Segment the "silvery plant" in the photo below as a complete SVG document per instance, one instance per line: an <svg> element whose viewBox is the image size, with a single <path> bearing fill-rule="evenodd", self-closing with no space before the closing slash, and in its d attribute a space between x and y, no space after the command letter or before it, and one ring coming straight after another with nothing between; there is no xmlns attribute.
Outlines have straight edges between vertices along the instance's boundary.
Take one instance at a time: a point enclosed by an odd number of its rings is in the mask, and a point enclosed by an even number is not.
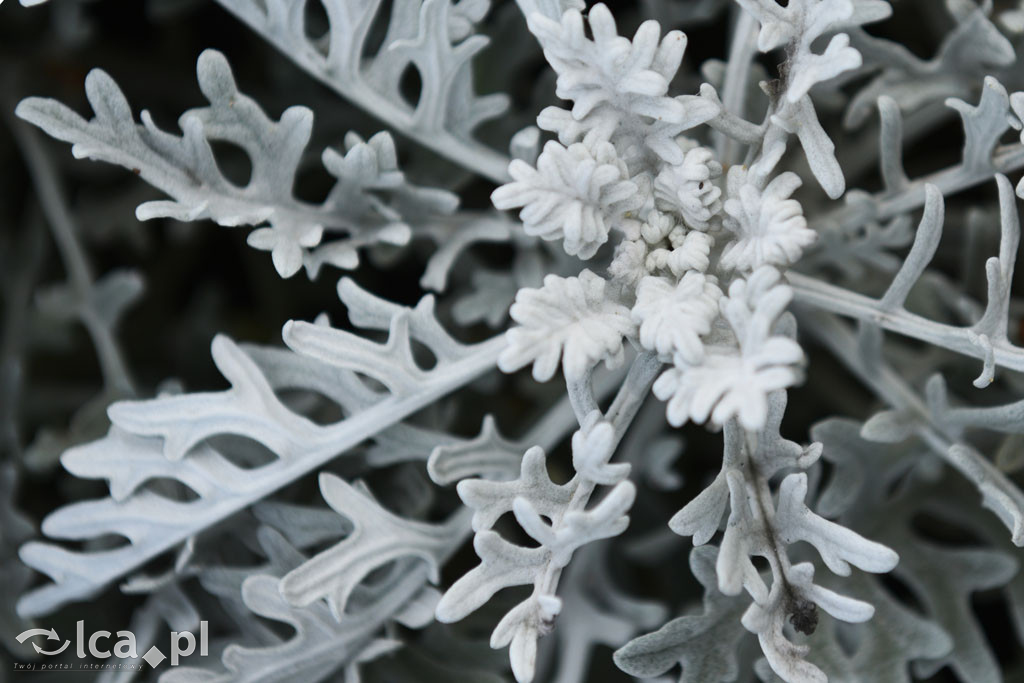
<svg viewBox="0 0 1024 683"><path fill-rule="evenodd" d="M211 48L196 54L198 90L206 101L181 113L176 124L132 110L114 68L91 70L83 83L88 107L28 96L7 101L8 171L22 173L36 199L25 245L52 241L63 265L40 274L17 241L4 237L3 464L0 470L0 635L13 662L46 661L15 637L80 618L98 623L115 609L132 632L137 657L169 633L209 629L209 650L181 661L96 674L101 681L756 681L787 683L1024 680L1024 301L1014 295L1024 183L1024 4L999 0L645 0L611 6L581 0L215 0L240 35L256 34L280 68L298 66L266 93L266 104L246 94L240 63ZM337 301L296 302L277 343L227 333L186 335L186 354L202 355L208 342L222 389L196 390L149 366L144 373L125 342L130 313L158 286L126 258L102 270L91 257L90 222L118 223L117 239L173 227L186 240L209 240L211 224L244 228L260 269L261 293L301 279L336 284ZM34 346L80 322L97 359L103 385L69 418L72 427L24 417L59 388L33 381ZM39 12L57 43L89 40L75 25L99 4L64 0L36 9L3 7L5 20ZM101 201L65 191L75 174L108 173L102 165L71 161L38 131L70 145L73 158L123 167ZM200 101L182 62L152 75ZM239 229L215 267L230 272L245 252ZM225 144L248 159L248 178L232 176L220 151ZM300 188L310 169L330 179L315 201ZM153 14L195 11L196 3L149 2ZM132 48L107 45L129 65ZM314 110L327 144L314 143Z"/></svg>

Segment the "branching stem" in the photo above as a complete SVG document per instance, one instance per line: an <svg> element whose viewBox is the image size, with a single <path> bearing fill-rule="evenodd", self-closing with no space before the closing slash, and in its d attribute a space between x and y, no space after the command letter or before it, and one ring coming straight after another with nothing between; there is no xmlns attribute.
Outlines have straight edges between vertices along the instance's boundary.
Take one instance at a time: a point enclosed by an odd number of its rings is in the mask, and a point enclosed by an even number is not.
<svg viewBox="0 0 1024 683"><path fill-rule="evenodd" d="M35 130L14 120L9 114L7 118L37 192L40 204L49 224L66 269L70 286L83 303L79 312L80 320L87 330L93 342L107 390L118 396L133 396L136 392L114 332L87 303L95 284L91 268L76 235L76 229L61 189L59 179L46 155Z"/></svg>
<svg viewBox="0 0 1024 683"><path fill-rule="evenodd" d="M622 439L646 398L658 372L663 365L655 353L644 352L635 358L624 381L605 416L612 423L614 430L614 440L613 451ZM570 512L585 510L596 487L595 481L577 475L574 479L576 485L569 502L552 522L552 526L557 529L565 515ZM559 580L563 567L549 563L539 581L535 582L534 595L552 595L556 593ZM588 394L593 396L589 388L590 378L588 374Z"/></svg>
<svg viewBox="0 0 1024 683"><path fill-rule="evenodd" d="M935 185L944 196L949 196L991 180L997 174L1010 174L1024 167L1024 145L1015 143L999 146L993 154L991 169L984 170L972 169L959 165L914 180L903 190L894 194L882 192L872 195L864 202L858 202L852 206L843 206L821 216L815 223L819 226L833 224L854 227L865 222L856 218L862 215L863 207L870 204L873 208L868 220L884 222L896 216L918 209L925 204L925 185Z"/></svg>
<svg viewBox="0 0 1024 683"><path fill-rule="evenodd" d="M863 383L872 389L876 395L893 408L910 413L915 423L915 431L922 440L940 458L980 489L990 488L996 491L1015 491L1016 487L998 469L971 446L958 440L947 427L937 422L924 401L902 377L882 362L869 366L858 349L856 337L833 316L816 312L801 317L802 325L821 343L831 350L840 361ZM1015 532L1014 543L1021 545L1024 540L1017 536L1018 530L1010 529Z"/></svg>
<svg viewBox="0 0 1024 683"><path fill-rule="evenodd" d="M970 328L954 326L936 322L899 308L889 309L883 308L880 301L790 270L786 276L795 293L795 302L811 305L821 310L860 320L877 325L887 330L965 355L985 360L988 350L971 340ZM991 345L995 365L1018 371L1024 371L1024 348L1014 346L1006 341L994 340Z"/></svg>

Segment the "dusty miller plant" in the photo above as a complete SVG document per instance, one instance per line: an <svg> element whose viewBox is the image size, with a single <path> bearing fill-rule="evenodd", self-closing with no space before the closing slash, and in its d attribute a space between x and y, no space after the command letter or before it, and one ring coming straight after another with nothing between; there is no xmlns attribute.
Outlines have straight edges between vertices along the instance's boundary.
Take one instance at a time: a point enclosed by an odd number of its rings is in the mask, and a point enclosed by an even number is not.
<svg viewBox="0 0 1024 683"><path fill-rule="evenodd" d="M16 405L33 387L22 380L26 286L15 250L5 268L4 462L0 474L0 637L7 641L32 622L120 592L136 596L132 627L147 635L213 618L219 627L213 654L158 673L160 681L411 680L602 681L611 663L636 678L679 677L679 681L905 681L941 675L971 683L1007 680L1024 672L1024 530L1021 305L1013 287L1024 185L1009 180L1024 164L1024 96L1018 52L1024 37L1024 5L978 0L650 0L620 11L575 0L526 0L493 9L487 0L323 0L319 20L308 12L312 0L216 0L306 74L380 122L382 132L338 134L336 145L313 148L314 111L295 104L272 116L242 90L224 53L206 49L195 68L204 104L183 111L174 131L133 110L112 74L96 69L86 76L87 114L48 98L24 98L7 118L68 275L34 297L49 320L81 322L95 347L105 387L75 419L82 429L25 446ZM288 320L281 347L216 335L210 353L228 388L193 392L173 382L147 387L133 377L118 340L118 322L146 296L134 270L93 273L52 152L23 121L70 145L73 157L119 165L163 194L136 207L136 219L246 226L248 245L269 253L276 278L334 279L349 321ZM19 478L54 462L76 478L106 482L106 496L83 495L44 516L37 539L16 503ZM364 266L396 269L404 252L424 256L417 283L401 279L406 304L389 301L363 282ZM546 88L513 107L500 78L543 54ZM728 28L717 58L687 61L688 36L715 35L712 26ZM245 183L228 177L215 149L224 142L242 149L252 168ZM295 193L302 171L313 166L331 177L317 202ZM975 592L996 606L1002 628L985 627L971 600ZM917 55L919 24L939 33L931 58ZM484 183L492 207L462 205ZM915 155L912 175L903 158L931 145L947 156ZM405 148L434 153L402 165Z"/></svg>

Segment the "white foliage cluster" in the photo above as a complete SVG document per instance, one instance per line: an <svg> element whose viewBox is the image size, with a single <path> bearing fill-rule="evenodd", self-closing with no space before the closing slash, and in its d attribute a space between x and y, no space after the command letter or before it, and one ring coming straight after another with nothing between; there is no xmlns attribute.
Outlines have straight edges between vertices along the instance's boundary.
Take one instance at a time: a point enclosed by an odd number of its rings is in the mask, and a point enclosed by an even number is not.
<svg viewBox="0 0 1024 683"><path fill-rule="evenodd" d="M534 169L523 160L511 163L513 181L493 193L497 208L520 208L525 231L549 240L562 240L566 253L590 260L615 236L607 279L588 269L576 277L547 276L541 290L521 289L511 310L513 322L499 366L510 372L532 363L536 380L551 379L561 356L565 382L581 424L577 439L589 438L597 412L589 412L592 370L599 363L621 366L627 344L639 350L634 366L652 368L644 392L661 362L671 364L653 383L653 394L667 402L667 421L676 427L690 421L726 427L727 461L714 502L718 517L686 507L681 516L710 516L700 542L706 542L717 529L728 491L733 514L717 558L721 591L732 596L746 586L754 601L742 623L759 637L771 668L788 680L821 680L821 671L801 658L807 651L790 643L782 631L787 621L820 607L839 619L864 621L872 608L814 585L812 564L790 565L783 546L800 539L813 543L831 569L849 574L848 560L869 571L888 571L895 563L895 554L813 514L803 503L807 479L793 474L780 485L777 512L768 519L757 510L770 501L769 479L782 465L757 453L780 453L805 468L818 454L795 457L778 437L785 389L800 382L804 358L788 308L794 294L782 275L816 239L794 194L802 180L793 172L774 173L792 133L800 140L813 172L830 197L842 194L844 183L830 143L815 117L809 89L861 64L845 33L834 36L823 54L811 52L811 43L854 18L851 2L792 2L785 8L767 0L741 3L761 24L758 45L764 50L788 46L785 85L761 131L761 152L749 166L735 165L725 177L714 151L680 135L695 125L725 116L716 95L669 97L667 87L678 66L686 42L674 31L660 40L656 23L644 23L631 41L617 35L609 10L598 4L586 16L593 38L586 36L582 14L569 9L559 23L537 14L527 19L558 76L557 95L574 103L571 109L547 108L538 118L539 127L558 133L560 143L548 142ZM541 453L533 449L525 455L523 475L514 483L467 482L459 486L464 500L477 510L494 510L483 523L477 514L477 550L483 563L447 592L440 614L446 619L462 617L501 587L533 580L536 594L511 612L494 632L492 647L510 643L513 668L519 681L531 678L536 635L549 629L559 608L545 569L569 559L558 547L559 510L576 496L547 482ZM479 533L508 510L542 546L542 552L512 549L493 532ZM772 578L770 590L746 557L757 554L770 558ZM860 22L879 17L879 2L857 15ZM587 477L577 458L582 442L573 441L577 480ZM554 519L554 532L538 522L534 508ZM525 619L528 625L511 637L508 625ZM617 485L593 512L616 500ZM581 527L576 542L597 537Z"/></svg>
<svg viewBox="0 0 1024 683"><path fill-rule="evenodd" d="M20 548L23 561L56 581L36 587L20 600L18 610L25 615L44 614L69 601L86 597L152 559L312 470L492 367L501 345L493 342L467 347L450 338L434 317L432 297L425 297L415 309L407 309L374 297L346 279L338 287L354 322L369 330L389 330L388 342L380 343L322 324L291 321L284 327L283 336L293 351L255 347L243 348L221 335L211 344L214 361L232 387L226 391L163 396L144 401L123 401L109 408L112 425L105 438L65 451L61 463L78 477L108 481L109 497L77 502L52 512L43 523L44 531L53 538L86 539L117 533L129 542L106 550L71 550L55 544L33 541ZM290 388L321 392L345 408L345 416L331 424L320 425L289 408L276 393ZM275 456L271 462L249 469L237 465L209 442L216 435L239 435L262 445ZM417 551L392 538L399 555L437 556L455 531L447 527ZM199 497L192 502L174 492L159 493L146 486L156 478L172 478ZM418 366L412 356L412 339L424 344L437 356L439 364L427 371ZM323 484L328 501L359 498L342 482L331 479ZM354 546L374 566L389 552L377 546L366 549L353 537L346 547ZM381 511L375 520L366 509L359 513L362 522L381 527L385 520L396 530L403 526ZM332 591L335 609L339 614L353 585L343 582ZM352 569L348 582L371 571ZM293 587L295 600L308 602L303 591ZM334 550L333 556L342 555L354 562L351 552ZM356 515L356 507L344 505L347 514ZM160 526L144 524L151 519L162 519ZM316 571L314 560L302 573Z"/></svg>
<svg viewBox="0 0 1024 683"><path fill-rule="evenodd" d="M346 678L359 678L359 666L396 650L401 644L386 633L397 624L418 630L432 621L431 609L438 596L428 584L431 563L444 560L463 538L461 533L450 534L453 524L432 526L391 517L367 494L331 474L321 476L321 491L333 510L294 507L266 508L260 516L268 523L257 531L258 543L269 564L250 570L205 570L199 578L209 591L219 596L227 607L240 600L246 610L270 620L281 622L295 629L291 638L269 635L259 647L238 642L227 646L221 655L222 670L185 666L172 669L160 675L160 683L188 683L198 681L251 681L326 680L341 668ZM296 596L296 584L343 554L353 572L343 596L333 589L330 605ZM423 550L429 547L425 563L402 552L399 561L366 538L365 527L383 518L391 525L385 541L395 548L409 542ZM349 531L349 535L334 547L308 558L306 548ZM452 521L456 527L464 526L465 519ZM348 518L355 528L338 523ZM375 572L371 581L364 580L370 571Z"/></svg>
<svg viewBox="0 0 1024 683"><path fill-rule="evenodd" d="M757 40L758 48L763 52L784 46L787 52L787 60L778 100L769 112L769 125L764 135L761 173L768 173L783 150L786 136L792 134L797 136L812 172L824 191L832 198L840 197L845 188L845 181L834 152L835 146L821 126L809 93L815 85L832 79L861 65L861 53L851 46L849 35L838 30L886 18L892 12L887 0L798 0L783 6L773 0L738 0L739 4L754 16L761 25ZM818 39L833 34L822 54L814 52L811 47Z"/></svg>
<svg viewBox="0 0 1024 683"><path fill-rule="evenodd" d="M326 44L308 35L306 23L306 0L219 0L220 4L269 40L272 44L329 87L425 145L489 177L503 180L508 159L473 138L473 131L480 124L501 114L507 107L507 98L500 94L480 96L474 92L471 61L489 42L486 37L475 33L475 25L487 13L490 3L486 0L425 0L421 2L396 1L388 14L385 40L369 55L373 22L389 11L381 0L353 4L347 0L327 0L322 3L331 29ZM416 69L422 81L421 94L413 108L401 95L401 77L409 67Z"/></svg>
<svg viewBox="0 0 1024 683"><path fill-rule="evenodd" d="M941 373L947 360L884 345L883 329L983 363L977 389L996 383L996 368L1024 372L1012 283L1020 236L1015 190L1006 175L1024 166L1024 92L1010 92L988 69L1015 64L1014 45L998 31L1021 32L1021 8L992 16L991 3L944 2L957 25L928 62L861 28L891 14L887 0L737 0L729 63L705 63L698 95L672 93L688 42L684 33L645 20L630 39L620 35L610 9L573 0L517 0L527 27L556 76L555 93L567 105L547 107L509 142L510 159L474 138L478 125L505 112L507 97L475 93L472 60L489 40L475 33L490 5L479 0L322 0L329 32L317 40L308 32L307 0L217 0L317 79L415 141L499 185L490 196L496 211L461 211L456 194L407 181L391 134L349 135L319 160L336 182L320 204L293 195L312 130L312 111L291 106L275 121L239 89L223 54L208 50L198 58L198 82L209 105L184 112L179 135L159 129L145 110L139 124L115 81L98 69L85 80L91 120L52 100L28 98L16 114L71 145L74 156L122 165L170 197L138 206L136 216L253 226L247 243L270 253L280 276L359 266L359 250L427 238L437 246L419 283L441 292L466 249L477 242L507 242L515 256L508 271L479 267L468 279L476 290L450 307L455 322L513 323L503 334L469 345L447 333L430 294L412 308L389 303L343 278L337 290L357 331L293 320L283 328L284 349L241 345L218 335L211 356L231 388L113 403L106 436L65 450L60 463L76 477L106 480L110 495L67 505L45 517L42 533L82 547L34 540L20 546L21 561L54 580L28 590L17 607L25 618L48 613L126 578L125 590L149 592L153 606L181 594L180 581L194 575L231 610L290 624L295 636L246 633L223 651L220 668L178 668L165 680L324 680L340 671L357 681L361 664L404 647L394 624L418 629L482 612L500 590L525 586L530 593L497 619L488 644L509 650L512 675L523 683L552 668L538 643L560 623L557 683L579 683L592 645L617 646L616 663L634 676L660 676L680 662L683 683L737 680L741 657L766 681L888 680L905 680L909 663L923 676L949 665L963 680L995 681L999 673L965 597L975 590L1004 587L1024 598L1024 578L1011 585L1012 556L933 549L911 533L920 502L906 491L944 491L943 461L980 494L1005 542L1024 546L1024 496L1015 484L1024 401L974 407L954 397ZM705 591L702 607L626 644L627 639L664 621L665 610L617 594L607 568L608 541L625 533L645 477L673 490L677 439L661 432L696 424L723 435L722 469L667 522L671 532L693 540L690 567ZM441 400L495 368L510 374L529 368L536 382L564 379L565 393L523 434L506 439L489 413L474 438L451 435ZM863 424L829 420L811 430L816 442L805 447L781 436L788 394L807 374L809 333L887 405ZM998 194L999 249L978 272L986 303L951 288L948 275L931 268L946 223L946 195L993 180ZM102 341L143 287L135 275L116 273L50 289L39 302L60 318L79 318ZM859 126L878 109L880 193L851 190L817 108L845 105L844 125ZM260 530L248 541L268 563L240 573L194 566L195 540L252 506ZM944 171L911 180L903 168L904 124L918 134L958 116L965 140L959 162ZM327 510L260 502L315 471ZM253 165L244 188L226 179L213 152L220 140L242 147ZM420 479L377 490L350 473L412 463ZM470 536L480 562L440 594L441 568ZM869 574L895 571L923 601L925 616L901 606ZM422 471L438 486L454 485L463 506L437 522L426 521L434 492ZM779 71L760 81L760 108L747 101L762 73L756 52L780 56ZM176 550L175 568L158 578L137 575L146 562ZM677 6L679 16L713 17L727 2L706 0ZM107 343L105 378L130 395L131 384ZM970 579L946 578L922 559L929 551L947 559ZM995 465L983 456L976 430L1004 436ZM572 473L560 484L553 453L568 436ZM869 271L890 283L884 291L858 292L858 273ZM403 98L403 75L417 70L422 87L415 105ZM339 410L327 424L312 420L301 408L328 403ZM969 215L962 239L972 257L979 243ZM971 519L972 530L989 541L992 524ZM240 439L244 468L222 444ZM814 466L823 456L833 467L828 482ZM756 637L758 654L740 653L742 640ZM946 611L935 606L944 591L957 594ZM4 500L0 518L23 525ZM491 377L473 391L497 393ZM858 321L855 335L836 316ZM891 504L894 524L878 522Z"/></svg>
<svg viewBox="0 0 1024 683"><path fill-rule="evenodd" d="M629 524L626 514L635 498L635 486L627 480L630 465L608 463L617 442L612 425L597 412L590 414L572 440L574 478L564 485L554 484L549 478L544 450L534 446L523 455L520 477L507 483L468 478L458 485L459 496L473 511L474 547L482 562L448 589L436 609L440 621L456 621L477 610L501 588L532 583L533 593L507 613L492 632L491 647L509 647L513 672L518 681L532 680L536 664L538 638L551 631L563 605L555 591L559 575L582 545L621 534ZM540 545L536 549L511 544L491 528L500 517L512 511L519 526ZM586 510L585 506L596 485L613 487L599 503Z"/></svg>
<svg viewBox="0 0 1024 683"><path fill-rule="evenodd" d="M750 276L749 280L735 280L730 287L729 295L720 300L720 311L739 348L715 346L710 348L694 363L680 353L675 359L675 366L664 373L653 386L655 395L668 402L668 421L676 427L690 420L701 424L709 419L713 424L722 425L735 416L746 430L757 430L763 427L768 411L768 400L770 393L796 384L800 376L797 369L804 353L796 342L783 334L772 334L780 323L779 319L792 297L790 290L779 284L779 272L770 267L763 267Z"/></svg>
<svg viewBox="0 0 1024 683"><path fill-rule="evenodd" d="M791 265L814 238L792 193L801 183L795 173L783 173L764 184L785 143L776 137L774 151L749 171L738 166L729 171L726 201L718 183L723 171L713 152L678 134L719 114L720 107L712 98L667 95L667 85L680 62L685 41L674 32L659 40L656 24L644 23L631 41L619 37L608 9L598 4L587 16L594 38L585 36L581 14L570 9L559 24L537 14L528 19L559 79L558 96L573 100L572 110L548 108L540 115L539 125L556 131L568 149L549 141L534 168L515 160L510 169L515 181L496 190L493 196L497 208L520 208L525 231L549 239L563 239L566 253L590 260L614 232L619 237L606 281L588 269L578 279L549 276L541 290L521 290L511 313L518 326L510 330L502 368L509 372L532 362L536 379L550 379L560 349L568 382L585 376L598 361L618 365L626 339L674 364L655 387L660 398L673 397L668 413L671 424L711 419L717 425L742 412L744 424L754 430L763 425L767 393L795 384L803 357L796 343L770 334L791 296L773 268ZM722 297L722 277L729 281L730 297ZM769 297L767 281L777 286Z"/></svg>
<svg viewBox="0 0 1024 683"><path fill-rule="evenodd" d="M600 4L589 8L587 19L593 38L586 37L583 15L576 8L565 12L560 21L535 13L527 16L528 25L544 50L545 57L558 76L556 92L559 98L574 102L571 111L554 106L543 110L538 117L539 128L557 133L560 142L567 145L581 140L589 147L611 140L623 160L630 161L650 151L672 164L681 164L684 155L674 140L680 133L707 121L716 114L716 106L693 96L672 97L668 95L669 84L679 68L686 46L686 37L680 31L671 31L659 39L660 27L654 20L643 23L632 40L619 36L613 16L606 6Z"/></svg>
<svg viewBox="0 0 1024 683"><path fill-rule="evenodd" d="M138 125L123 94L107 73L94 69L86 79L86 92L96 116L88 122L57 101L30 97L19 104L16 114L70 144L75 157L100 160L126 167L174 199L146 202L135 211L140 220L167 217L188 221L209 218L224 226L261 225L248 236L250 246L271 252L277 272L288 278L305 265L313 276L325 262L349 270L359 265L357 248L380 242L404 246L413 236L409 222L423 223L429 217L451 214L458 205L457 197L444 191L419 188L407 183L398 167L394 143L389 133L380 133L365 142L353 133L346 137L344 154L328 148L322 155L323 167L338 180L323 204L315 205L293 198L292 191L301 158L311 134L313 113L305 107L291 107L283 113L280 122L270 121L255 102L239 92L224 55L209 49L199 57L197 69L199 85L211 106L186 112L180 117L181 137L160 130L145 110ZM240 188L221 174L210 143L218 140L234 143L246 152L252 164L251 178ZM325 230L349 234L347 238L321 244Z"/></svg>

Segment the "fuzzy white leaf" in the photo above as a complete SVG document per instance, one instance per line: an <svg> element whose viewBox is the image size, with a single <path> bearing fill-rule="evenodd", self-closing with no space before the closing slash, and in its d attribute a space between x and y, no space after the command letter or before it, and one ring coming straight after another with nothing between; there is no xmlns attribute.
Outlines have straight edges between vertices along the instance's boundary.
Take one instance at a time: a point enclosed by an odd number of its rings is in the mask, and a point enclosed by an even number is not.
<svg viewBox="0 0 1024 683"><path fill-rule="evenodd" d="M62 459L69 471L81 477L108 479L111 497L71 504L48 515L42 530L50 537L83 540L116 533L130 542L106 551L73 551L53 544L33 541L21 547L23 561L57 581L37 588L22 597L18 609L26 614L42 614L97 592L110 582L275 491L493 367L504 342L499 338L467 347L446 336L434 317L429 296L414 311L386 302L349 283L341 288L355 323L378 329L402 318L413 334L432 349L439 360L432 370L402 380L394 367L394 353L405 353L393 346L371 344L354 334L310 324L308 338L295 341L300 354L277 349L241 349L223 336L214 341L217 353L236 386L225 392L163 397L147 401L121 402L110 409L114 424L106 438L68 450ZM344 419L321 426L287 410L274 393L281 388L307 387L335 400L350 412ZM219 434L244 435L264 443L276 457L271 463L242 470L204 441ZM174 478L200 497L187 503L145 488L144 483L157 478ZM393 393L370 389L357 373L388 381L400 388Z"/></svg>
<svg viewBox="0 0 1024 683"><path fill-rule="evenodd" d="M639 339L644 348L666 355L677 354L688 364L699 365L703 356L703 345L701 337L710 333L712 323L718 314L718 303L722 293L716 283L702 274L690 271L674 286L663 278L649 276L640 281L637 291L637 300L631 312L633 320L639 323Z"/></svg>
<svg viewBox="0 0 1024 683"><path fill-rule="evenodd" d="M341 542L323 551L282 577L279 590L289 603L303 607L325 598L335 616L341 619L353 590L374 570L400 558L412 556L425 560L430 570L430 580L436 583L439 579L441 565L462 541L460 530L468 527L468 515L457 513L443 524L435 525L403 519L393 514L340 478L329 474L320 474L320 489L324 498L333 509L350 519L353 525L353 531Z"/></svg>
<svg viewBox="0 0 1024 683"><path fill-rule="evenodd" d="M590 8L587 16L593 39L587 37L579 10L568 10L556 21L535 13L527 18L529 26L543 48L546 59L558 75L556 95L574 102L571 112L552 107L543 111L538 119L540 128L557 132L564 145L583 138L594 142L612 140L624 151L634 145L646 147L675 165L683 162L683 153L673 140L679 133L707 121L718 113L718 106L702 98L673 98L667 96L668 85L679 67L686 45L685 35L678 31L670 31L659 41L660 28L657 22L647 21L639 27L632 41L619 35L612 14L604 4L598 4Z"/></svg>
<svg viewBox="0 0 1024 683"><path fill-rule="evenodd" d="M740 353L709 348L700 364L691 366L677 355L676 366L663 373L654 384L653 391L657 397L668 402L667 413L670 424L679 425L689 420L702 423L709 419L719 425L737 416L744 428L757 431L764 426L769 410L768 396L773 392L795 384L800 379L799 366L803 359L803 352L795 341L787 337L772 334L772 329L793 295L787 286L778 284L779 274L774 268L766 266L753 273L748 280L735 280L730 287L729 296L721 299L720 308L739 342Z"/></svg>
<svg viewBox="0 0 1024 683"><path fill-rule="evenodd" d="M226 58L220 53L209 49L200 55L197 65L198 84L211 105L186 111L179 120L182 137L158 129L147 111L141 112L142 125L136 124L126 99L114 81L104 71L92 70L86 80L86 93L96 115L88 122L57 101L31 97L19 103L17 114L57 138L71 143L75 157L96 159L126 167L174 199L140 204L136 214L141 221L164 216L188 222L208 217L223 226L270 224L251 233L247 241L255 248L270 251L279 274L288 278L302 267L304 250L318 246L325 231L342 232L358 244L403 220L403 214L419 219L453 212L459 200L447 191L423 189L407 184L398 168L392 137L384 132L364 142L354 135L346 140L346 155L327 149L323 156L324 166L338 181L322 205L297 200L291 193L312 128L313 112L303 107L288 108L277 123L269 119L253 100L239 92ZM243 149L252 166L251 177L244 187L233 184L220 172L211 145L215 141L227 141ZM385 204L377 194L392 200Z"/></svg>
<svg viewBox="0 0 1024 683"><path fill-rule="evenodd" d="M636 185L628 179L628 175L617 159L614 148L609 143L600 143L590 148L578 142L566 148L550 140L537 160L536 169L520 160L513 161L508 170L514 182L502 186L491 194L494 205L500 209L522 208L520 214L526 233L548 240L562 240L566 253L585 259L591 258L608 239L612 225L643 201Z"/></svg>
<svg viewBox="0 0 1024 683"><path fill-rule="evenodd" d="M501 354L499 365L504 372L512 372L532 362L534 379L545 382L555 374L560 360L567 378L580 378L602 359L608 367L616 367L623 362L623 337L633 335L634 327L628 308L605 297L606 281L585 269L578 277L562 278L552 275L545 276L543 288L520 290L509 314L518 325L507 332L508 347Z"/></svg>
<svg viewBox="0 0 1024 683"><path fill-rule="evenodd" d="M722 172L722 165L714 159L712 150L701 147L695 147L687 151L681 164L665 166L658 175L654 183L655 195L663 209L677 211L688 227L697 230L707 230L710 222L721 210L721 189L714 183Z"/></svg>
<svg viewBox="0 0 1024 683"><path fill-rule="evenodd" d="M467 13L464 1L456 4L447 0L396 3L395 11L389 13L379 0L353 5L346 0L326 0L323 4L329 23L329 37L324 46L307 34L304 0L219 0L220 4L258 32L293 61L329 87L430 148L498 182L506 179L507 158L475 140L471 134L478 125L503 113L509 100L503 95L477 95L474 90L471 61L488 43L487 37L469 34L486 11L486 5ZM422 85L416 106L410 106L401 94L401 77L410 66L419 72ZM387 11L389 16L385 39L371 55L371 26Z"/></svg>
<svg viewBox="0 0 1024 683"><path fill-rule="evenodd" d="M761 191L749 181L749 174L742 167L734 167L728 174L728 197L724 206L727 216L723 222L724 227L734 235L734 240L727 244L722 254L721 261L724 268L752 271L764 265L787 266L797 262L804 248L815 242L816 234L808 228L801 205L789 196L802 184L797 174L789 172L777 176Z"/></svg>
<svg viewBox="0 0 1024 683"><path fill-rule="evenodd" d="M888 572L895 566L899 559L896 553L883 545L866 540L854 532L820 517L809 510L804 503L807 490L807 475L802 473L788 475L780 484L778 509L776 515L776 524L786 544L802 540L812 544L832 571L842 576L850 575L850 563L865 571L876 572Z"/></svg>
<svg viewBox="0 0 1024 683"><path fill-rule="evenodd" d="M705 547L692 550L689 563L692 572L704 588L703 612L674 619L655 632L634 639L615 652L615 663L630 675L646 678L663 674L677 663L682 665L681 683L705 683L734 680L738 673L737 648L744 632L737 624L744 608L744 600L724 595L717 590L715 579L715 549Z"/></svg>

